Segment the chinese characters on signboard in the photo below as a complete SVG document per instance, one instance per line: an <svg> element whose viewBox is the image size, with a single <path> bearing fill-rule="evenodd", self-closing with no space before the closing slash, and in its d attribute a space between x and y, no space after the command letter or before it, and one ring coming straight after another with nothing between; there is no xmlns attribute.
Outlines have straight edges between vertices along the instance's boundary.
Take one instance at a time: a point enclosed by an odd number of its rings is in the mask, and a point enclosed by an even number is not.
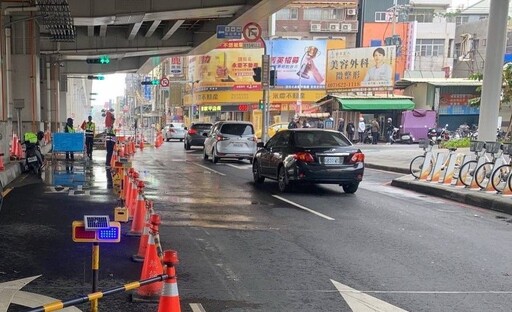
<svg viewBox="0 0 512 312"><path fill-rule="evenodd" d="M170 73L173 75L179 76L183 75L183 57L179 56L174 56L169 58L170 66Z"/></svg>
<svg viewBox="0 0 512 312"><path fill-rule="evenodd" d="M445 93L440 95L439 102L439 114L446 115L479 115L479 107L471 106L469 104L469 100L478 96L474 94L457 94Z"/></svg>
<svg viewBox="0 0 512 312"><path fill-rule="evenodd" d="M354 91L377 88L382 89L392 88L394 81L396 46L383 46L381 47L362 48L350 49L331 49L327 51L327 72L326 87L327 91L343 90L350 89Z"/></svg>

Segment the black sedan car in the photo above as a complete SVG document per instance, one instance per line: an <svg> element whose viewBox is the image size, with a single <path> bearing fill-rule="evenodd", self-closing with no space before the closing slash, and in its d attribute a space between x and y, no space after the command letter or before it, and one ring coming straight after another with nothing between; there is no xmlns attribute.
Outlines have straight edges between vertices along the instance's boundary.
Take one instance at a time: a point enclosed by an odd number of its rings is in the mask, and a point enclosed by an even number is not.
<svg viewBox="0 0 512 312"><path fill-rule="evenodd" d="M264 145L259 143L260 148L254 156L252 170L255 183L263 183L266 178L277 180L280 192L287 192L294 183L339 184L346 193L355 193L363 177L364 169L364 154L357 148L341 133L337 131L311 128L298 128L294 129L281 130Z"/></svg>
<svg viewBox="0 0 512 312"><path fill-rule="evenodd" d="M204 142L208 133L212 127L212 123L196 123L191 125L190 129L186 133L184 139L184 148L189 151L192 146L204 146Z"/></svg>

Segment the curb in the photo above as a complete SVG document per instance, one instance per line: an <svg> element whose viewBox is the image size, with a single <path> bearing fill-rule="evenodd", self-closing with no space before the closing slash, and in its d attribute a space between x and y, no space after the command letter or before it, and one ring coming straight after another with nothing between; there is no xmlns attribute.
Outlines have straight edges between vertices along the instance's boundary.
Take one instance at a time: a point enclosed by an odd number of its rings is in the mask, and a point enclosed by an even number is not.
<svg viewBox="0 0 512 312"><path fill-rule="evenodd" d="M365 167L367 168L380 170L393 172L405 174L410 174L410 170L407 168L394 167L390 166L374 164L370 163L364 163Z"/></svg>
<svg viewBox="0 0 512 312"><path fill-rule="evenodd" d="M392 179L391 185L397 187L411 190L425 194L452 200L457 202L512 215L512 197L506 197L492 193L488 193L477 190L470 190L466 188L457 188L450 186L437 185L429 182L421 182L414 180L409 176Z"/></svg>

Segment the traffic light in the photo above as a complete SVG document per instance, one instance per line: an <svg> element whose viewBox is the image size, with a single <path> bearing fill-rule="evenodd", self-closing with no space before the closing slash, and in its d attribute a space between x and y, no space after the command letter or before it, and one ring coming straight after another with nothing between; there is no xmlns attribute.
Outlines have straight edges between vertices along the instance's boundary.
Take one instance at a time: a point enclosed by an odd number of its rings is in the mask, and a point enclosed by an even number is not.
<svg viewBox="0 0 512 312"><path fill-rule="evenodd" d="M142 80L141 85L155 85L155 86L160 84L160 80L158 79L152 79L154 80L149 80L143 81Z"/></svg>
<svg viewBox="0 0 512 312"><path fill-rule="evenodd" d="M262 68L260 67L257 67L253 68L254 75L253 76L253 80L256 82L261 82L261 78Z"/></svg>
<svg viewBox="0 0 512 312"><path fill-rule="evenodd" d="M88 74L87 79L92 80L103 80L105 79L104 75L89 75Z"/></svg>
<svg viewBox="0 0 512 312"><path fill-rule="evenodd" d="M85 61L89 64L108 64L110 63L110 59L109 56L102 56L99 58L88 59Z"/></svg>
<svg viewBox="0 0 512 312"><path fill-rule="evenodd" d="M263 110L264 108L264 104L263 100L259 100L259 106L258 106L260 110Z"/></svg>

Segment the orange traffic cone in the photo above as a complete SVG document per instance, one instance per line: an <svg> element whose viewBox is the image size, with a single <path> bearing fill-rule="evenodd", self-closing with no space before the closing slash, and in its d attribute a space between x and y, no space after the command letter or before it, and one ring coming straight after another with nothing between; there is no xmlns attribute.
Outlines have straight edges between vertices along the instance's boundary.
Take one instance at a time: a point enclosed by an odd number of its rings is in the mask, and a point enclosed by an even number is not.
<svg viewBox="0 0 512 312"><path fill-rule="evenodd" d="M5 169L4 162L3 157L4 159L4 153L0 153L0 171L6 170Z"/></svg>
<svg viewBox="0 0 512 312"><path fill-rule="evenodd" d="M175 267L178 263L178 258L177 251L170 250L166 250L163 257L163 261L166 266L166 272L168 276L164 283L161 296L159 301L158 312L181 312L180 302Z"/></svg>
<svg viewBox="0 0 512 312"><path fill-rule="evenodd" d="M140 240L138 252L137 254L132 256L132 260L135 262L142 262L144 261L147 248L149 240L149 234L151 226L154 225L158 226L161 222L160 217L160 215L152 213L145 227L142 235Z"/></svg>
<svg viewBox="0 0 512 312"><path fill-rule="evenodd" d="M22 146L20 141L17 141L17 159L24 159L24 154Z"/></svg>
<svg viewBox="0 0 512 312"><path fill-rule="evenodd" d="M148 242L141 274L141 280L153 277L163 273L163 264L158 256L155 241L158 240L158 224L151 223L151 226L148 238ZM137 292L132 295L132 301L137 302L158 302L159 296L162 290L163 282L155 282L138 288Z"/></svg>
<svg viewBox="0 0 512 312"><path fill-rule="evenodd" d="M137 185L138 189L138 194L136 206L132 222L131 230L126 234L129 236L141 236L143 231L145 222L146 208L144 199L143 194L144 182L139 180Z"/></svg>
<svg viewBox="0 0 512 312"><path fill-rule="evenodd" d="M141 135L140 140L139 147L141 151L144 149L144 141L142 136Z"/></svg>
<svg viewBox="0 0 512 312"><path fill-rule="evenodd" d="M137 186L139 177L139 173L135 171L134 171L132 175L131 187L131 191L129 211L131 214L131 219L133 219L134 218L137 206L137 201L138 193Z"/></svg>

